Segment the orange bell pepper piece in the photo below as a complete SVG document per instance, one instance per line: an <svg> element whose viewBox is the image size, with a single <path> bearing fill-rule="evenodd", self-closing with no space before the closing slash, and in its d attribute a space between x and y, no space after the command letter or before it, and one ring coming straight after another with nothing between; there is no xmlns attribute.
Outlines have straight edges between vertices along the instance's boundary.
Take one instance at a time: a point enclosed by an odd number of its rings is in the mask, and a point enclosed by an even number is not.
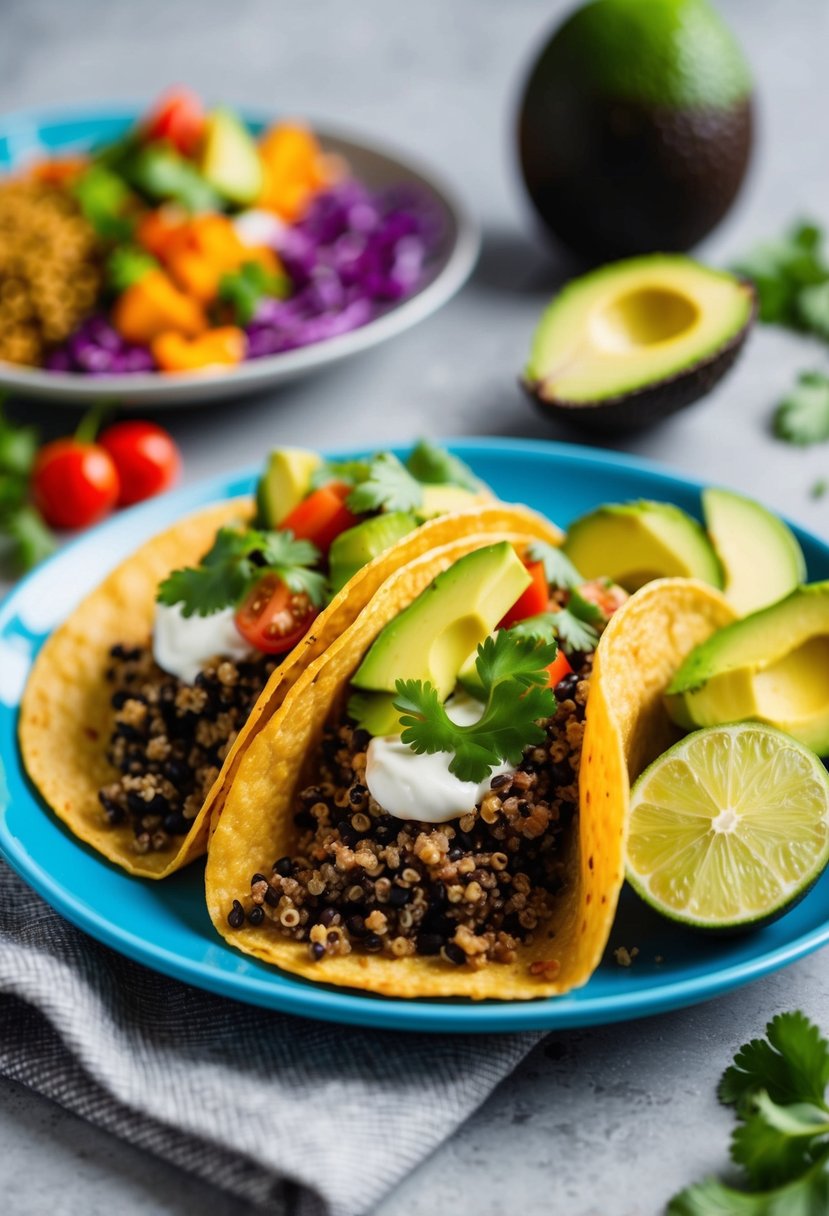
<svg viewBox="0 0 829 1216"><path fill-rule="evenodd" d="M206 330L207 322L202 307L197 301L181 292L162 270L153 270L131 286L116 300L113 310L113 325L128 342L147 345L160 334L170 331L193 338Z"/></svg>
<svg viewBox="0 0 829 1216"><path fill-rule="evenodd" d="M199 371L236 364L243 360L246 352L246 337L241 329L231 326L209 329L198 337L190 340L175 332L160 333L151 344L152 353L158 365L163 371L172 372Z"/></svg>
<svg viewBox="0 0 829 1216"><path fill-rule="evenodd" d="M264 185L258 204L276 212L289 222L299 218L313 195L332 182L335 175L334 161L324 155L313 133L302 125L283 123L272 128L260 139L259 150L264 172Z"/></svg>
<svg viewBox="0 0 829 1216"><path fill-rule="evenodd" d="M47 159L37 162L30 167L28 175L31 179L46 184L58 186L64 186L72 183L89 167L89 157L79 155Z"/></svg>
<svg viewBox="0 0 829 1216"><path fill-rule="evenodd" d="M180 247L185 243L186 231L189 225L186 215L168 206L162 206L147 212L141 217L136 227L135 237L138 244L158 259L165 260L172 250Z"/></svg>

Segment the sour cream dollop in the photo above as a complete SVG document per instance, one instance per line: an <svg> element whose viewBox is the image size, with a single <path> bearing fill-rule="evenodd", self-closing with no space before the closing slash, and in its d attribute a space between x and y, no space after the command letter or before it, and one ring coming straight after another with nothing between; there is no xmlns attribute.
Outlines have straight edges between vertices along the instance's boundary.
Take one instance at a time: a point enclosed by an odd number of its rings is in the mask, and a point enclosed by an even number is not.
<svg viewBox="0 0 829 1216"><path fill-rule="evenodd" d="M218 654L234 660L244 660L252 652L249 643L241 636L234 622L234 608L230 607L206 616L183 616L181 604L169 605L156 603L153 635L153 652L155 660L162 669L188 683L193 683L207 660Z"/></svg>
<svg viewBox="0 0 829 1216"><path fill-rule="evenodd" d="M515 772L515 767L507 762L497 765L482 782L463 781L448 770L453 754L446 752L418 755L397 736L372 737L367 750L366 784L372 797L393 817L431 823L447 822L473 810L489 789L492 778L498 774ZM457 725L470 725L479 720L483 711L482 703L464 693L456 693L445 705L447 714Z"/></svg>

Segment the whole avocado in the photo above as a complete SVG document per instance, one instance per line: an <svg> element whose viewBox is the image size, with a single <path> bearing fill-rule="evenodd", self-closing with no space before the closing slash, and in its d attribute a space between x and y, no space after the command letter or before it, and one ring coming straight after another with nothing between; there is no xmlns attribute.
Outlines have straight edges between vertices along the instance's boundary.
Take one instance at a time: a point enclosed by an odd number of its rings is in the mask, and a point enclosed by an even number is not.
<svg viewBox="0 0 829 1216"><path fill-rule="evenodd" d="M656 251L685 251L703 238L727 212L741 185L749 161L752 139L751 80L746 62L734 38L707 0L593 0L574 12L549 40L532 70L524 90L519 119L519 153L525 183L537 211L551 233L576 253L593 261Z"/></svg>

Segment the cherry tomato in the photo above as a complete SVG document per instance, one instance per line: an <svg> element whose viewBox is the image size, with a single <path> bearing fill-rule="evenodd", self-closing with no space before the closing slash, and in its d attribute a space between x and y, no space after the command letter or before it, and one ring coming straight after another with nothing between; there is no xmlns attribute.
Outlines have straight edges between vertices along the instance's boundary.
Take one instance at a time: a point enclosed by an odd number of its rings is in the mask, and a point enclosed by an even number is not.
<svg viewBox="0 0 829 1216"><path fill-rule="evenodd" d="M549 687L555 689L558 683L573 670L566 655L560 646L558 652L556 659L547 668L549 680Z"/></svg>
<svg viewBox="0 0 829 1216"><path fill-rule="evenodd" d="M186 156L192 155L197 149L204 132L205 114L200 98L190 89L180 87L169 91L161 99L144 122L144 133L147 140L167 140Z"/></svg>
<svg viewBox="0 0 829 1216"><path fill-rule="evenodd" d="M31 487L35 504L48 524L59 529L74 529L86 527L100 520L112 510L118 500L119 490L118 472L109 453L97 444L72 438L51 441L40 449L34 464Z"/></svg>
<svg viewBox="0 0 829 1216"><path fill-rule="evenodd" d="M547 611L549 594L543 563L539 562L524 562L532 580L526 589L515 603L504 616L499 624L498 628L508 628L520 621Z"/></svg>
<svg viewBox="0 0 829 1216"><path fill-rule="evenodd" d="M340 533L356 525L360 520L346 507L345 500L351 492L351 487L344 483L331 483L313 492L298 505L279 525L280 529L290 530L296 538L309 540L325 554L334 540Z"/></svg>
<svg viewBox="0 0 829 1216"><path fill-rule="evenodd" d="M607 620L621 607L628 597L627 592L617 584L604 579L596 579L583 584L579 588L579 592L583 598L591 602L597 606Z"/></svg>
<svg viewBox="0 0 829 1216"><path fill-rule="evenodd" d="M99 443L108 453L117 468L120 485L118 506L127 506L165 491L178 479L181 467L181 458L177 447L168 432L153 423L138 421L124 421L109 427L100 434Z"/></svg>
<svg viewBox="0 0 829 1216"><path fill-rule="evenodd" d="M236 627L245 639L255 648L266 653L283 653L292 649L302 638L319 611L304 593L295 593L280 579L274 574L266 574L253 588L237 610L235 616Z"/></svg>

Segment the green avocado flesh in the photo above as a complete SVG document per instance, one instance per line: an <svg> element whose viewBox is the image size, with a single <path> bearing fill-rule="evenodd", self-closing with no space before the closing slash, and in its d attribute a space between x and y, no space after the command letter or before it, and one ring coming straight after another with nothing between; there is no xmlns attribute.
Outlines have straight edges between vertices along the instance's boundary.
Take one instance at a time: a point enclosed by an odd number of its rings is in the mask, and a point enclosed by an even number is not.
<svg viewBox="0 0 829 1216"><path fill-rule="evenodd" d="M739 616L744 616L782 599L806 580L806 564L802 550L792 531L775 515L753 500L728 490L708 487L702 494L703 511L708 532L723 568L724 578L723 593Z"/></svg>
<svg viewBox="0 0 829 1216"><path fill-rule="evenodd" d="M256 144L248 130L238 118L228 111L220 109L208 115L201 157L201 168L204 178L228 201L244 206L254 202L261 193L262 185L262 168Z"/></svg>
<svg viewBox="0 0 829 1216"><path fill-rule="evenodd" d="M369 518L340 534L333 542L329 551L329 576L332 592L337 592L363 567L417 527L417 521L412 515L401 512L393 512Z"/></svg>
<svg viewBox="0 0 829 1216"><path fill-rule="evenodd" d="M512 546L506 541L468 553L440 575L405 609L380 632L350 682L358 689L394 693L398 679L430 681L444 700L454 688L459 670L470 654L492 631L530 583L530 576Z"/></svg>
<svg viewBox="0 0 829 1216"><path fill-rule="evenodd" d="M571 525L563 546L565 553L586 580L606 576L632 593L651 580L663 577L695 577L716 587L722 587L722 573L718 559L700 524L673 504L644 500L639 502L606 505L582 517Z"/></svg>
<svg viewBox="0 0 829 1216"><path fill-rule="evenodd" d="M690 653L670 684L665 697L668 712L675 722L687 729L749 719L776 726L822 756L829 753L829 581L799 587L786 598L720 630Z"/></svg>
<svg viewBox="0 0 829 1216"><path fill-rule="evenodd" d="M753 318L753 290L730 274L709 269L682 255L669 256L656 254L615 263L573 280L553 301L543 315L534 336L524 382L543 401L587 406L693 373L698 366L731 346Z"/></svg>
<svg viewBox="0 0 829 1216"><path fill-rule="evenodd" d="M322 461L318 454L309 450L294 448L276 448L269 454L264 471L258 482L256 495L258 523L263 527L272 529L277 527L299 504L310 490L312 476Z"/></svg>

